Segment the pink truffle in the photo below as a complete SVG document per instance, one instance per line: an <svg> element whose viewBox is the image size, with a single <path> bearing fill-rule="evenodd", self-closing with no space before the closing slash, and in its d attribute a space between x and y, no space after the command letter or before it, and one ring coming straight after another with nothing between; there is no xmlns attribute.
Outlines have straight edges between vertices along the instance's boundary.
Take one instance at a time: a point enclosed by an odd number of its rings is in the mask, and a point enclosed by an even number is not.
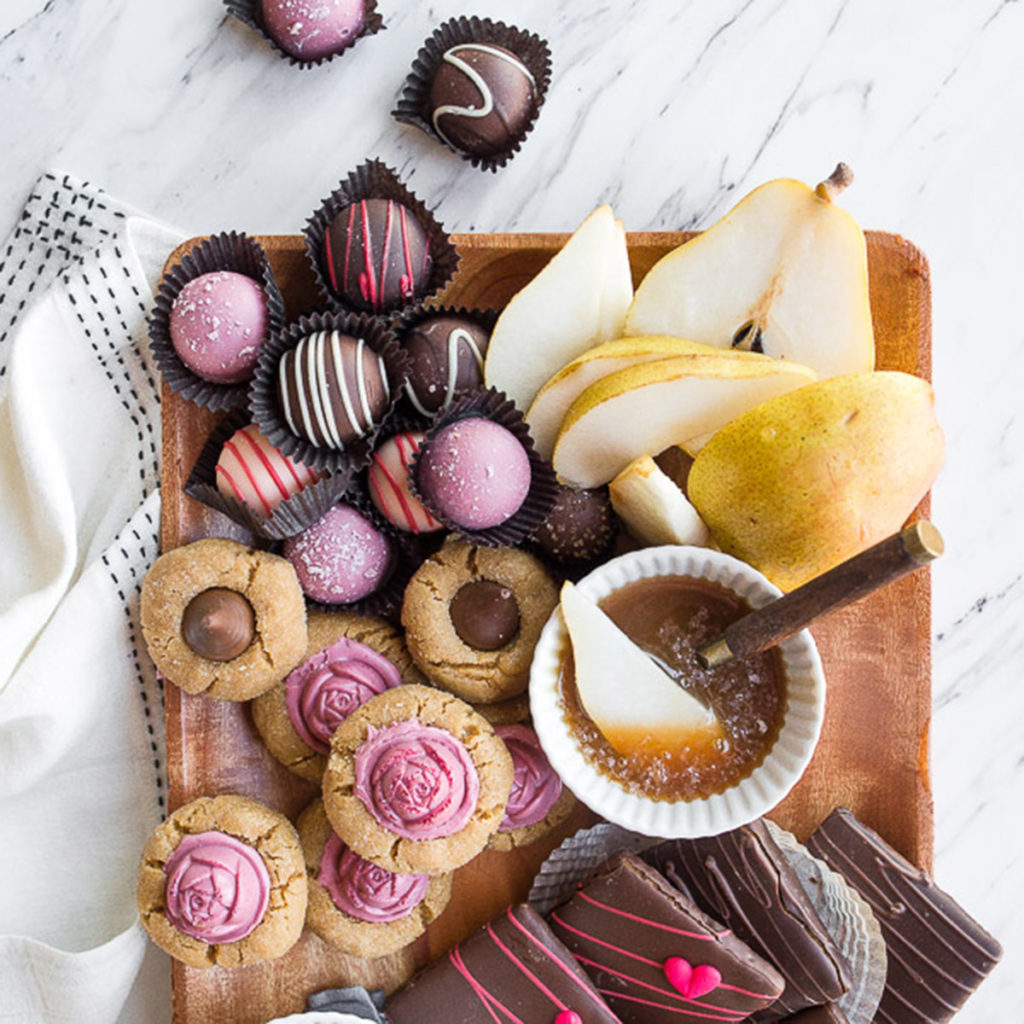
<svg viewBox="0 0 1024 1024"><path fill-rule="evenodd" d="M365 21L364 0L262 0L263 23L266 31L285 52L301 61L314 61L341 51L361 32Z"/></svg>
<svg viewBox="0 0 1024 1024"><path fill-rule="evenodd" d="M416 483L427 503L443 517L460 527L473 530L484 530L504 523L518 511L528 494L531 482L531 469L528 455L522 445L509 430L491 420L479 417L471 417L458 420L441 429L425 446L416 468Z"/></svg>
<svg viewBox="0 0 1024 1024"><path fill-rule="evenodd" d="M313 600L328 604L345 604L360 600L375 592L387 579L392 563L392 548L388 538L357 510L347 504L339 504L300 534L285 541L283 555L294 567L304 593Z"/></svg>
<svg viewBox="0 0 1024 1024"><path fill-rule="evenodd" d="M228 271L217 271L202 275L187 283L173 302L169 322L169 331L174 349L183 363L199 377L216 384L235 384L248 379L253 373L266 332L266 295L258 283L245 275Z"/></svg>

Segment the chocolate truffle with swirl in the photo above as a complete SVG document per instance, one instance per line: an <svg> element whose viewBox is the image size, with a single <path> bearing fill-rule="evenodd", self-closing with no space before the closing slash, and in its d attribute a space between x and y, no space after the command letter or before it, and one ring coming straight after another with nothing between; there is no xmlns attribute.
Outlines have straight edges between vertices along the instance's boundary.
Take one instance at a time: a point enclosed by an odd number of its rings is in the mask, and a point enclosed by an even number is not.
<svg viewBox="0 0 1024 1024"><path fill-rule="evenodd" d="M430 417L450 407L453 401L482 387L484 362L490 338L490 329L475 319L460 315L430 316L414 324L400 340L410 359L404 396L419 414Z"/></svg>
<svg viewBox="0 0 1024 1024"><path fill-rule="evenodd" d="M397 951L416 939L447 905L451 891L451 874L430 877L420 874L394 873L363 858L349 849L331 829L322 801L317 799L301 814L297 826L305 855L310 895L306 924L327 943L351 955L366 957L378 957Z"/></svg>
<svg viewBox="0 0 1024 1024"><path fill-rule="evenodd" d="M269 751L293 773L318 784L324 772L333 732L355 708L372 697L402 683L423 681L423 676L412 662L399 631L382 619L345 612L310 611L308 622L309 637L304 661L283 680L250 704L254 722Z"/></svg>

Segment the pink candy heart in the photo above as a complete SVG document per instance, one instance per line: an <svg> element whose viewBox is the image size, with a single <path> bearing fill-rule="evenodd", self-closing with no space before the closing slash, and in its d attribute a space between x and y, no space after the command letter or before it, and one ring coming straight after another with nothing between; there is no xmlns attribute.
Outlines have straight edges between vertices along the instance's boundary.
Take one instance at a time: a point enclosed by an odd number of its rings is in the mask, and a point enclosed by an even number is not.
<svg viewBox="0 0 1024 1024"><path fill-rule="evenodd" d="M709 993L721 984L722 976L718 969L710 965L702 964L694 966L683 957L670 957L665 961L663 969L667 980L680 994L689 999L696 999Z"/></svg>
<svg viewBox="0 0 1024 1024"><path fill-rule="evenodd" d="M583 1024L582 1019L579 1014L574 1011L566 1009L560 1012L555 1019L554 1024Z"/></svg>

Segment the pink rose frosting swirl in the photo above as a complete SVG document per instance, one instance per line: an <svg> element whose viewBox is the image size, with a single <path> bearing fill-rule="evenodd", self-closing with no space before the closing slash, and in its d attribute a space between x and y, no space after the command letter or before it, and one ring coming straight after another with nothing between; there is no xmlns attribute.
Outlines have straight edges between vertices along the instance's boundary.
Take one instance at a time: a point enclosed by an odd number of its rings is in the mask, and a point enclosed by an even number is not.
<svg viewBox="0 0 1024 1024"><path fill-rule="evenodd" d="M355 793L377 822L402 838L421 840L439 838L453 834L465 826L474 811L479 794L479 778L469 753L461 742L443 729L424 725L413 719L378 729L369 725L367 739L355 754Z"/></svg>
<svg viewBox="0 0 1024 1024"><path fill-rule="evenodd" d="M166 916L178 931L210 944L221 944L239 941L248 935L259 925L267 909L271 884L267 869L258 851L231 836L215 830L184 837L163 868L166 876L165 894Z"/></svg>
<svg viewBox="0 0 1024 1024"><path fill-rule="evenodd" d="M400 685L402 681L399 671L389 659L365 644L346 638L342 639L315 655L290 673L285 682L285 696L288 715L297 734L310 748L323 755L329 754L331 735L355 708L388 689Z"/></svg>
<svg viewBox="0 0 1024 1024"><path fill-rule="evenodd" d="M337 836L332 834L325 844L317 879L327 890L335 906L344 913L363 921L385 923L405 917L424 899L430 880L426 875L393 873L366 860L349 850Z"/></svg>
<svg viewBox="0 0 1024 1024"><path fill-rule="evenodd" d="M506 745L512 757L514 769L514 779L504 818L498 831L506 831L535 824L543 820L561 795L562 789L561 780L548 761L533 730L523 725L514 724L495 728L496 733Z"/></svg>

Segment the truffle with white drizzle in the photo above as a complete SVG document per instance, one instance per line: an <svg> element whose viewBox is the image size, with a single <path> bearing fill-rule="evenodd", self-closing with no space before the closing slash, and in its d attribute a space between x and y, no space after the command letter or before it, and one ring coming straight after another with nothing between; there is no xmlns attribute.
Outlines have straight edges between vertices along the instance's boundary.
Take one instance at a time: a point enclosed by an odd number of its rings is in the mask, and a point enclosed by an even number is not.
<svg viewBox="0 0 1024 1024"><path fill-rule="evenodd" d="M465 317L441 316L426 319L412 327L403 339L403 347L410 356L410 367L405 389L408 400L421 415L430 416L449 407L454 400L483 386L483 365L490 337L489 331L479 324Z"/></svg>
<svg viewBox="0 0 1024 1024"><path fill-rule="evenodd" d="M387 408L391 396L383 358L364 341L334 330L310 333L280 359L277 374L277 396L284 419L291 431L318 447L338 449L373 432Z"/></svg>

